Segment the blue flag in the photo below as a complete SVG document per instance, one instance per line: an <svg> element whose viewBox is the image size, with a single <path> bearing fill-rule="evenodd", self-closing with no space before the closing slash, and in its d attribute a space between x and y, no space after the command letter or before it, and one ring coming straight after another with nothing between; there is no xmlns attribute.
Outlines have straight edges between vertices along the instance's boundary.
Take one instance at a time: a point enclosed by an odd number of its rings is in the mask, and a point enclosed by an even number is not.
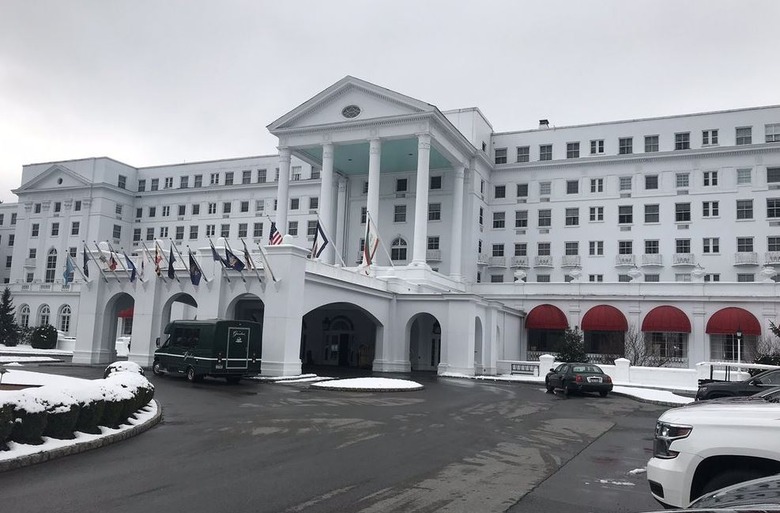
<svg viewBox="0 0 780 513"><path fill-rule="evenodd" d="M87 251L86 244L83 248L83 265L82 267L83 273L85 277L89 277L88 262L89 261Z"/></svg>
<svg viewBox="0 0 780 513"><path fill-rule="evenodd" d="M175 274L174 263L176 260L174 254L173 244L171 246L169 255L168 268L167 274L169 279L173 279L175 278Z"/></svg>
<svg viewBox="0 0 780 513"><path fill-rule="evenodd" d="M66 255L66 263L65 270L63 274L64 284L68 284L72 282L74 278L74 267L71 260L70 255Z"/></svg>
<svg viewBox="0 0 780 513"><path fill-rule="evenodd" d="M219 254L212 241L210 240L209 240L211 248L213 260L221 262L223 266L228 267L228 265L225 260Z"/></svg>
<svg viewBox="0 0 780 513"><path fill-rule="evenodd" d="M234 254L225 246L225 251L226 257L223 263L224 263L226 267L231 268L238 271L242 271L245 267L245 264Z"/></svg>
<svg viewBox="0 0 780 513"><path fill-rule="evenodd" d="M131 260L129 256L125 253L123 253L126 260L127 266L127 267L131 272L130 277L130 281L131 283L135 281L137 276L137 270L135 265Z"/></svg>
<svg viewBox="0 0 780 513"><path fill-rule="evenodd" d="M189 253L189 270L191 282L195 286L199 285L202 276L202 272L191 251Z"/></svg>

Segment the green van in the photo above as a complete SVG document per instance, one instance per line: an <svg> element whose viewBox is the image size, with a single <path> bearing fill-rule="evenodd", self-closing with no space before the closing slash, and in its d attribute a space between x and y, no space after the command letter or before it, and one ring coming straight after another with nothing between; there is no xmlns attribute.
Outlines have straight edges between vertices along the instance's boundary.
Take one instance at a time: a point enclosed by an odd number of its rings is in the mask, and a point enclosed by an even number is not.
<svg viewBox="0 0 780 513"><path fill-rule="evenodd" d="M155 375L169 373L184 374L190 382L196 382L206 376L225 377L228 382L234 383L239 381L243 376L259 374L261 366L262 325L256 322L232 320L177 320L168 324L165 329L166 338L155 352L152 369Z"/></svg>

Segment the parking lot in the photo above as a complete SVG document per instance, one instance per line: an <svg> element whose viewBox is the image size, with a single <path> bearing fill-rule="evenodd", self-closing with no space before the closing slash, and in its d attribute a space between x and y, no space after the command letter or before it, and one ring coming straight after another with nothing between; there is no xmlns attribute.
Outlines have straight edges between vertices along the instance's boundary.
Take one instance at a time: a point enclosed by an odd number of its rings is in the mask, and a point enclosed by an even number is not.
<svg viewBox="0 0 780 513"><path fill-rule="evenodd" d="M164 414L163 423L136 438L89 452L0 475L0 493L9 511L186 511L351 512L421 511L561 511L636 512L660 509L650 495L642 469L649 457L655 420L665 408L620 397L576 396L570 398L546 393L539 385L479 382L465 379L437 378L434 374L396 375L422 383L426 388L420 392L364 393L309 390L305 384L289 385L247 382L232 386L213 379L194 385L178 378L149 376ZM99 378L102 368L46 365L38 370Z"/></svg>

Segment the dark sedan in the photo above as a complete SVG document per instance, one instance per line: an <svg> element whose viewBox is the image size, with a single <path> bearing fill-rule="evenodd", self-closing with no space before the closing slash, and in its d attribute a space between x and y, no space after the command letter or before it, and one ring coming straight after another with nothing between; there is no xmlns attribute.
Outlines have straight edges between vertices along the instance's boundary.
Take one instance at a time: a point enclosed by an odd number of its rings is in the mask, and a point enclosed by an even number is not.
<svg viewBox="0 0 780 513"><path fill-rule="evenodd" d="M728 397L743 396L751 396L768 388L780 385L780 369L773 369L762 373L742 381L726 382L712 382L701 385L698 390L696 396L696 400L703 400Z"/></svg>
<svg viewBox="0 0 780 513"><path fill-rule="evenodd" d="M602 397L606 397L613 387L611 378L599 367L595 365L586 363L563 363L548 373L545 379L546 388L548 392L554 392L556 388L562 390L567 397L571 392L598 392Z"/></svg>

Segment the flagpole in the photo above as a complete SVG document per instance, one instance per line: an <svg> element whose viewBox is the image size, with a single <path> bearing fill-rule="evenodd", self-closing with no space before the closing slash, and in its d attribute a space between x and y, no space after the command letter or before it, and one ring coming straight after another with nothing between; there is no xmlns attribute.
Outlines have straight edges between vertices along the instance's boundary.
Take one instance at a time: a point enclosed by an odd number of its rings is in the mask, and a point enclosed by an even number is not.
<svg viewBox="0 0 780 513"><path fill-rule="evenodd" d="M149 250L144 241L140 241L142 242L143 251L143 255L144 261L146 261L150 262L154 265L154 261L150 254ZM145 273L145 265L144 267L144 275Z"/></svg>
<svg viewBox="0 0 780 513"><path fill-rule="evenodd" d="M222 237L223 240L225 244L225 246L231 253L231 254L235 255L235 254L232 249L232 248L226 238ZM243 271L239 269L240 276L243 282L246 283L246 279L243 275Z"/></svg>
<svg viewBox="0 0 780 513"><path fill-rule="evenodd" d="M317 212L316 216L322 230L329 239L329 241L334 241L331 242L334 251L342 265L342 267L347 267L335 243L335 239L331 235L324 227L321 221L319 214Z"/></svg>
<svg viewBox="0 0 780 513"><path fill-rule="evenodd" d="M190 247L191 246L187 245L186 246L188 250L188 256L192 255L195 264L198 268L200 272L202 277L207 284L209 281L203 272L202 268L192 252Z"/></svg>
<svg viewBox="0 0 780 513"><path fill-rule="evenodd" d="M99 255L104 257L102 251L99 246L97 242L93 240L94 245L95 243L96 248L99 253ZM110 269L118 282L122 282L119 278L115 268L113 269L108 268ZM110 254L111 256L111 251Z"/></svg>
<svg viewBox="0 0 780 513"><path fill-rule="evenodd" d="M117 260L119 264L126 273L130 272L128 270L122 261L123 260L118 257L118 254L114 249L110 242L107 239L107 245L108 245L111 252L117 255Z"/></svg>
<svg viewBox="0 0 780 513"><path fill-rule="evenodd" d="M389 252L384 244L382 237L379 237L378 230L378 225L372 218L368 212L366 212L367 216L367 219L374 223L375 228L377 232L377 238L379 239L379 243L388 258L390 263L393 268L395 267L391 256Z"/></svg>
<svg viewBox="0 0 780 513"><path fill-rule="evenodd" d="M164 252L158 242L155 239L155 243L163 256L164 256ZM175 271L175 267L173 267L173 273L174 277L179 284L180 282L178 276ZM169 251L168 266L170 269L171 267L170 257L170 253ZM172 249L171 252L173 251Z"/></svg>
<svg viewBox="0 0 780 513"><path fill-rule="evenodd" d="M84 274L82 269L77 265L73 266L78 270L84 281L87 282L89 281L85 275ZM71 264L77 264L77 262L71 257L69 253L66 253L67 258L73 263Z"/></svg>
<svg viewBox="0 0 780 513"><path fill-rule="evenodd" d="M254 262L243 238L240 238L241 241L244 247L246 253L249 259L249 263L250 263L253 270L261 284L262 284L263 281L257 270L257 268Z"/></svg>
<svg viewBox="0 0 780 513"><path fill-rule="evenodd" d="M261 244L256 243L259 249L264 262L264 269L270 276L273 282L278 282L274 275L267 257L263 248Z"/></svg>
<svg viewBox="0 0 780 513"><path fill-rule="evenodd" d="M159 271L158 277L162 278L167 283L167 278L163 275L162 269L157 261L155 255L155 274L157 274L158 267L160 272ZM158 243L157 239L154 240L155 248L155 253L159 252L162 261L164 259L164 252Z"/></svg>
<svg viewBox="0 0 780 513"><path fill-rule="evenodd" d="M82 240L82 242L89 255L92 260L96 265L101 275L106 283L108 282L108 278L106 277L104 272L100 264L95 258L88 246L89 245L85 242L87 241Z"/></svg>
<svg viewBox="0 0 780 513"><path fill-rule="evenodd" d="M183 256L176 246L173 240L169 237L172 246L176 251L176 252L179 256L182 262L185 263L187 269L189 270L189 262L184 260Z"/></svg>
<svg viewBox="0 0 780 513"><path fill-rule="evenodd" d="M224 262L217 252L212 240L208 237L206 238L209 240L210 246L212 250L212 260L213 258L214 252L219 258L221 273L221 275L227 279L228 283L232 283L227 273L226 272Z"/></svg>

